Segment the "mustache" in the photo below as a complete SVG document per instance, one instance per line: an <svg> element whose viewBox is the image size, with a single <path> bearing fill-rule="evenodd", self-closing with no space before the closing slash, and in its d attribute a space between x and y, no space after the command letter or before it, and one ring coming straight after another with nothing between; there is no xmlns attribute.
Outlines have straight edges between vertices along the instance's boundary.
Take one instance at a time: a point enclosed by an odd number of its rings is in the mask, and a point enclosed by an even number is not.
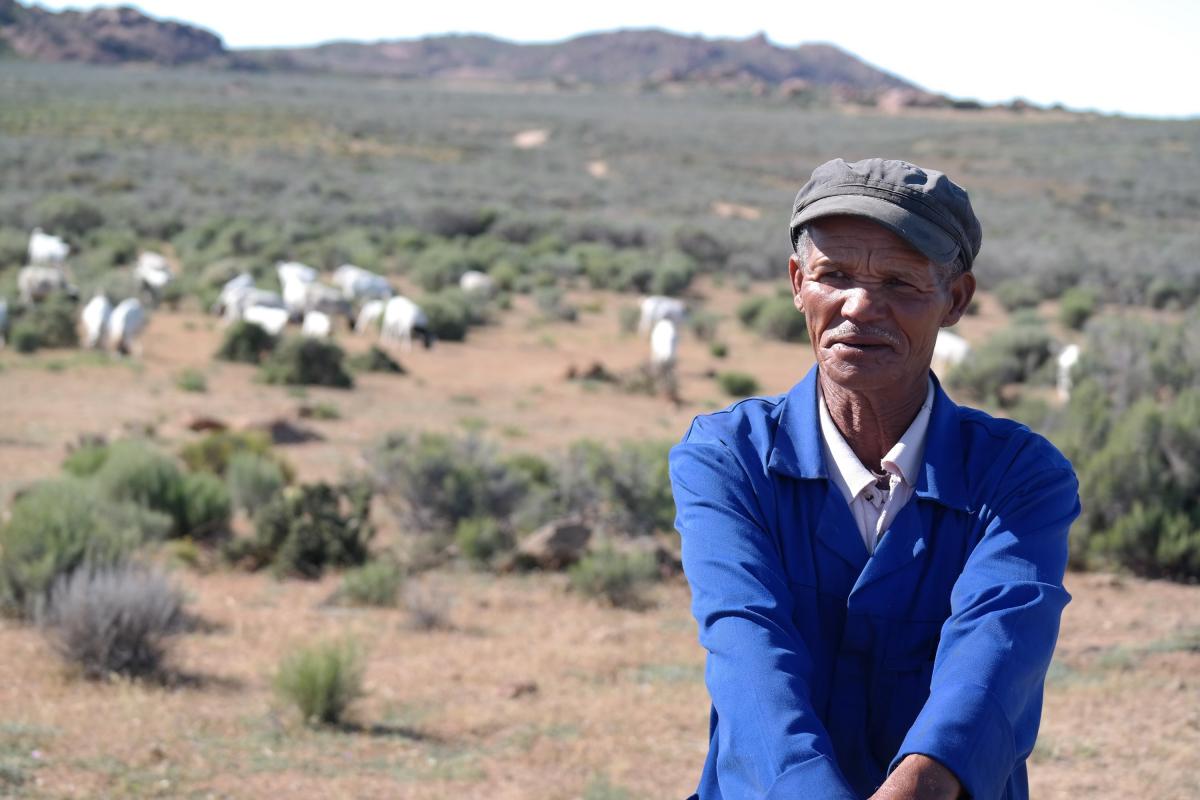
<svg viewBox="0 0 1200 800"><path fill-rule="evenodd" d="M892 332L884 328L870 325L861 325L847 322L825 332L823 339L827 341L837 341L845 338L858 336L881 340L894 347L900 347L899 338Z"/></svg>

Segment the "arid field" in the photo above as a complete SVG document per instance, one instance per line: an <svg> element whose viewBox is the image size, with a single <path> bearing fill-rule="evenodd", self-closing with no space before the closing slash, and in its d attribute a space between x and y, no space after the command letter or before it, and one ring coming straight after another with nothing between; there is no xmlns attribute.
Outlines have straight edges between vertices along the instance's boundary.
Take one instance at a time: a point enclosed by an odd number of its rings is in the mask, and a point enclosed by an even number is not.
<svg viewBox="0 0 1200 800"><path fill-rule="evenodd" d="M198 623L175 644L170 683L86 682L70 675L35 627L0 619L0 795L22 797L371 798L683 798L693 789L706 751L707 701L686 584L679 576L653 587L645 610L611 608L571 592L563 574L494 575L455 565L413 575L406 590L441 608L448 624L432 632L415 628L402 609L349 609L327 603L339 583L336 573L311 583L240 571L207 557L192 567L174 565L172 575L185 588ZM258 383L253 367L212 361L222 333L220 323L190 307L154 314L139 356L126 359L77 351L0 352L0 493L5 507L22 486L57 473L68 446L82 435L148 433L170 450L194 436L185 423L202 414L238 427L280 418L316 432L321 440L277 447L303 481L334 478L363 468L363 451L389 431L475 431L506 449L549 454L580 438L676 440L694 415L729 403L708 372L733 367L756 376L765 393L786 390L812 363L807 346L762 340L729 318L743 295L705 279L692 288L722 320L727 360L711 357L706 343L684 334L679 357L681 403L622 392L610 384L566 380L566 372L600 362L613 373L636 369L647 356L642 339L619 332L618 309L635 301L628 295L588 291L571 294L581 311L578 323L547 322L521 297L491 325L474 329L467 341L396 353L408 375L360 375L352 391L308 387L303 392ZM1200 796L1200 618L1200 587L1105 574L1075 572L1058 652L1049 677L1042 733L1030 769L1035 798L1191 798ZM340 728L308 728L272 691L271 676L285 653L300 643L351 635L367 650L366 693ZM975 343L1005 322L998 304L987 296L958 330ZM376 547L404 547L406 534L378 503ZM184 392L175 380L188 367L204 372L207 391ZM336 405L338 419L300 419L301 405ZM368 343L342 330L336 337L349 351L364 350Z"/></svg>

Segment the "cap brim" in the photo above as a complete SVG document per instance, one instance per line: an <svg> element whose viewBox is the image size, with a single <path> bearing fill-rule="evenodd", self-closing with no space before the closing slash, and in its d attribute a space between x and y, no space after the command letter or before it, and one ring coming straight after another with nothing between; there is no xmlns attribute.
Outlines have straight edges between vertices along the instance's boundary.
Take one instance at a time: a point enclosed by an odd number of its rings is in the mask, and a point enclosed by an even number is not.
<svg viewBox="0 0 1200 800"><path fill-rule="evenodd" d="M891 230L935 263L940 265L952 263L959 254L960 248L953 238L935 224L891 202L867 195L839 195L817 199L794 214L790 227L794 244L796 228L820 218L841 215L855 216L871 220Z"/></svg>

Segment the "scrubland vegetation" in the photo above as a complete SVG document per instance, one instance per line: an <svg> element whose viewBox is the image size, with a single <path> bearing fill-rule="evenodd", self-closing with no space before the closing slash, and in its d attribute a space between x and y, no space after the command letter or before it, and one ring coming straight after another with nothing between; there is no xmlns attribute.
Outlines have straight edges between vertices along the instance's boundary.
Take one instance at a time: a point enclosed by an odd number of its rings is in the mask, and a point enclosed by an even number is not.
<svg viewBox="0 0 1200 800"><path fill-rule="evenodd" d="M1197 123L979 113L866 116L702 90L679 95L609 92L515 92L311 76L117 70L5 64L0 87L0 297L10 300L6 387L39 350L76 347L78 306L64 296L38 305L16 303L15 280L33 226L65 236L80 297L129 282L128 266L143 249L168 253L180 272L158 313L207 311L225 282L243 270L276 289L275 261L298 260L325 271L350 262L403 282L426 312L436 340L473 346L515 311L548 351L559 334L607 312L615 334L634 336L641 293L684 296L692 308L683 334L701 341L710 396L690 398L692 414L774 387L743 364L744 340L808 348L806 326L785 287L790 197L817 162L881 153L943 168L970 188L986 231L975 273L1003 311L963 364L942 377L956 398L1020 420L1050 437L1076 464L1084 511L1072 534L1072 566L1189 583L1200 579L1200 329L1200 127ZM656 591L681 591L666 456L672 437L627 439L581 430L561 449L526 449L520 429L491 426L481 411L452 432L412 424L371 440L339 479L302 474L262 431L222 430L176 439L134 434L83 441L66 456L60 472L21 490L0 522L0 608L11 631L38 630L74 676L106 681L129 677L153 686L205 686L173 652L205 622L192 614L212 573L234 580L251 575L291 597L320 586L319 605L419 639L398 661L452 635L487 637L466 618L504 619L514 607L476 588L466 612L430 576L453 574L456 586L503 586L518 598L549 591L544 609L570 602L577 615L616 614L650 642L680 620L652 622ZM305 424L344 425L350 398L375 378L406 387L423 381L404 354L374 346L361 352L236 322L203 355L212 368L175 370L168 391L191 394L200 405L226 387L218 369L247 369L261 392L302 398ZM271 727L254 750L374 730L402 739L421 727L405 706L372 707L372 647L350 637L290 641L268 679L288 713L313 728ZM652 661L617 665L570 686L577 697L628 680L662 694L703 689L694 665ZM616 375L599 361L578 375L580 392L603 393L607 403L658 390L649 372ZM449 743L419 741L421 759L440 759L439 788L471 796L482 780L447 755ZM581 734L562 722L490 745L489 759L561 744ZM597 771L585 784L542 796L635 797ZM1056 396L1056 359L1072 342L1082 348L1067 400ZM486 272L497 286L493 296L466 294L457 282L468 269ZM0 771L0 793L27 789L36 765ZM689 786L631 777L647 797L680 794ZM529 127L550 131L543 147L516 150L511 138ZM505 684L505 702L555 689ZM457 733L503 727L497 720L470 718ZM703 746L703 707L683 724ZM1183 638L1144 653L1194 653ZM474 398L445 396L469 415ZM701 759L686 753L688 781ZM31 734L9 737L27 752Z"/></svg>

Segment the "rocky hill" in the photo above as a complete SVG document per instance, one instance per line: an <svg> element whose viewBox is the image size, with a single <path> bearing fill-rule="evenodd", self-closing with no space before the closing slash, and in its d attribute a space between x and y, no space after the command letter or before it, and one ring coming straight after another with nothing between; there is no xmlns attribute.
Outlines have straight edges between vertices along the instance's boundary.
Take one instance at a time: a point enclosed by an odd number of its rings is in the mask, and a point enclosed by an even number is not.
<svg viewBox="0 0 1200 800"><path fill-rule="evenodd" d="M762 35L743 40L690 37L659 30L626 30L580 36L566 41L547 44L518 44L483 36L440 36L416 40L369 43L337 42L302 49L242 52L238 58L243 64L325 71L366 73L408 78L462 78L612 85L678 82L690 83L805 84L877 93L892 90L917 90L912 84L867 64L832 45L803 45L792 49L775 46Z"/></svg>
<svg viewBox="0 0 1200 800"><path fill-rule="evenodd" d="M945 101L830 44L812 44L791 48L776 46L761 35L745 39L709 39L657 30L625 30L584 35L557 43L521 44L479 35L452 35L371 43L335 42L304 48L228 51L217 35L184 23L154 19L131 7L56 12L10 0L0 0L0 55L43 61L78 61L97 64L148 63L169 66L195 63L262 71L328 72L413 79L465 79L505 82L551 82L559 86L592 85L651 87L675 84L728 87L825 99L920 105L941 104Z"/></svg>
<svg viewBox="0 0 1200 800"><path fill-rule="evenodd" d="M139 62L172 66L209 60L224 55L226 51L220 38L209 31L178 22L157 20L129 7L55 13L36 6L25 6L13 0L0 0L0 54L41 61L70 61L100 64Z"/></svg>

